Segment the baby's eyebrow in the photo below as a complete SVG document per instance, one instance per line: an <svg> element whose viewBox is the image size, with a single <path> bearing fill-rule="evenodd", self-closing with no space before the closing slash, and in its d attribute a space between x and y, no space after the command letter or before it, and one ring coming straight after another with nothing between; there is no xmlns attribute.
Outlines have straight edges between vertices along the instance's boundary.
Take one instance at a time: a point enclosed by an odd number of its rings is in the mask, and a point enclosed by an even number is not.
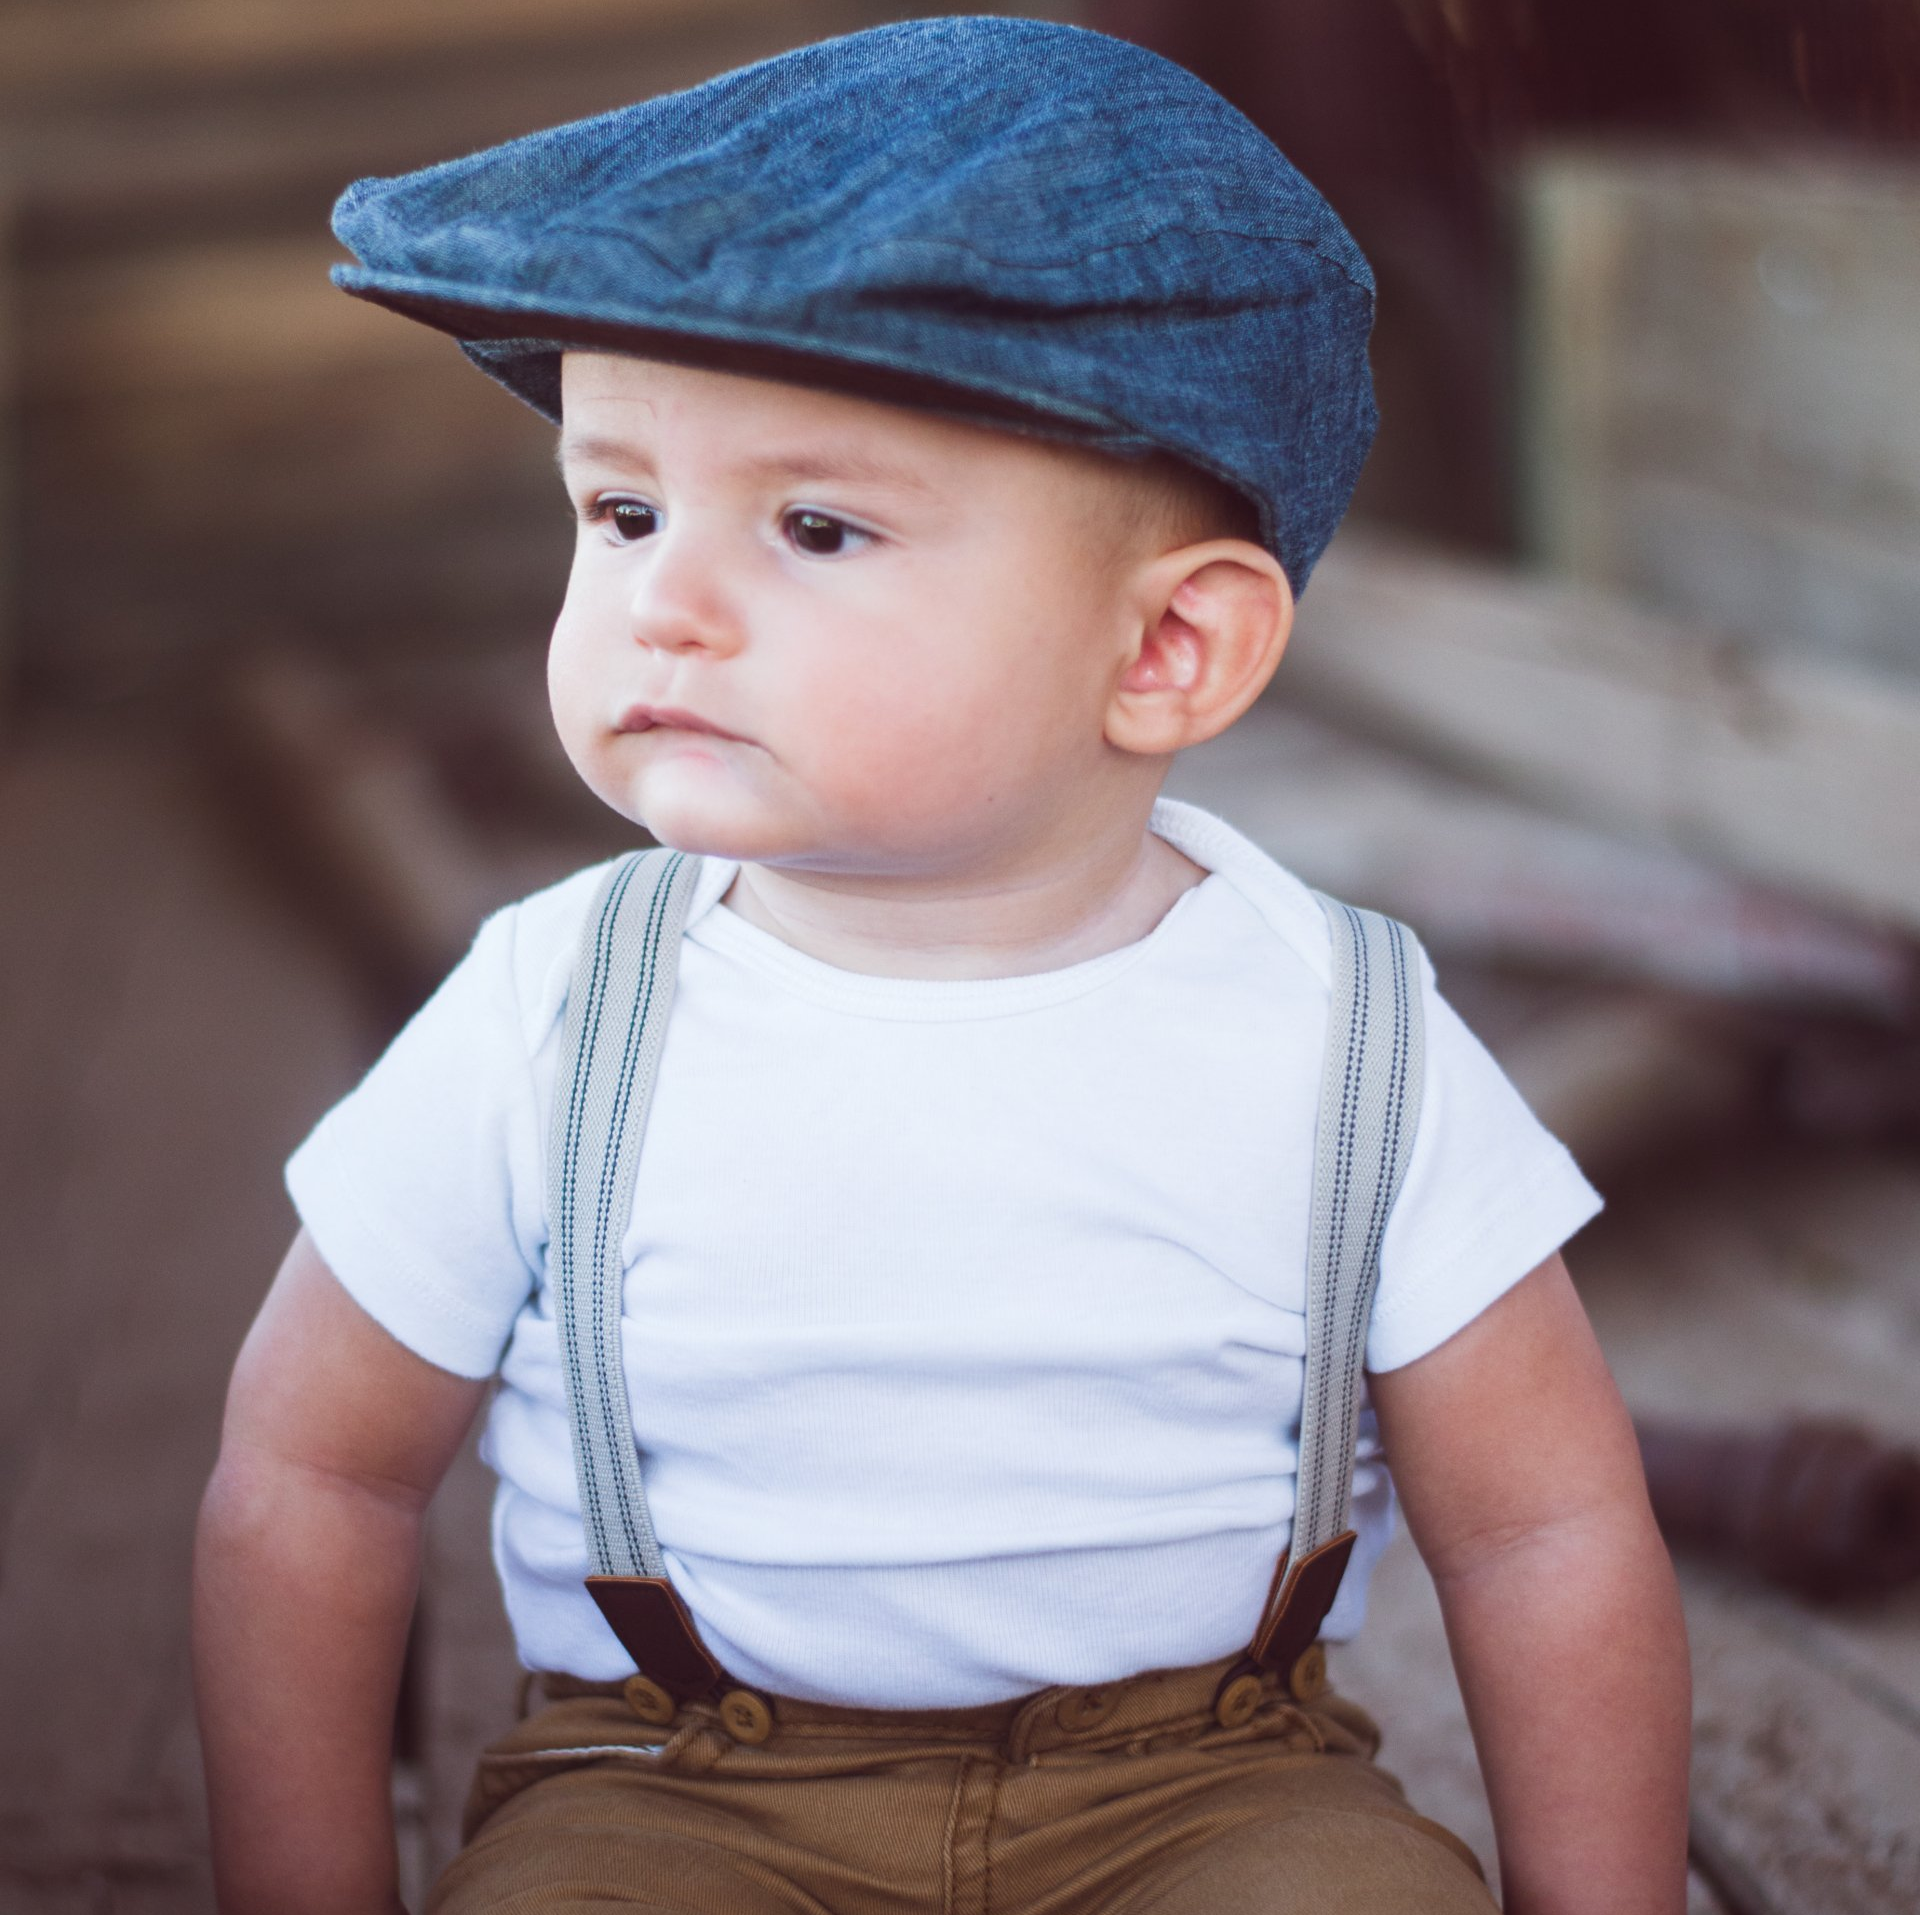
<svg viewBox="0 0 1920 1915"><path fill-rule="evenodd" d="M560 437L555 444L553 456L556 469L565 477L569 462L587 462L596 461L615 466L635 463L634 447L615 438L582 434Z"/></svg>
<svg viewBox="0 0 1920 1915"><path fill-rule="evenodd" d="M740 476L759 481L804 482L810 480L837 480L881 485L929 494L936 488L914 467L845 446L768 454L742 462L736 469ZM633 446L617 438L585 434L561 437L555 444L554 461L564 480L570 463L597 462L618 467L649 463Z"/></svg>
<svg viewBox="0 0 1920 1915"><path fill-rule="evenodd" d="M905 490L931 492L936 488L915 468L849 447L766 455L744 463L740 470L749 477L794 482L818 479L877 484Z"/></svg>

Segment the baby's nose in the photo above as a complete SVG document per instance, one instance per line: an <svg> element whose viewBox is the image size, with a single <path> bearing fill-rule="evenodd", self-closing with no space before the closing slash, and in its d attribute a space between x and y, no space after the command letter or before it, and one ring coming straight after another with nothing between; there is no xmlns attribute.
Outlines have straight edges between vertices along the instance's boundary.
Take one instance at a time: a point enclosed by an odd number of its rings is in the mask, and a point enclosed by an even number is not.
<svg viewBox="0 0 1920 1915"><path fill-rule="evenodd" d="M719 580L720 570L710 559L662 550L636 585L629 602L630 631L638 644L662 651L704 650L723 653L738 650L743 634L740 618Z"/></svg>

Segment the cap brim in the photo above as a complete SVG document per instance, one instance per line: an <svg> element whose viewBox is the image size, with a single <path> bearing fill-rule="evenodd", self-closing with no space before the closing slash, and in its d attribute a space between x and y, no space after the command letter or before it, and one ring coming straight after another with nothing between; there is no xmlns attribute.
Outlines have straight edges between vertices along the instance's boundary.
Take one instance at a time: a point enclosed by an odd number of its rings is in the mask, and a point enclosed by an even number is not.
<svg viewBox="0 0 1920 1915"><path fill-rule="evenodd" d="M602 350L813 386L1134 457L1144 457L1162 448L1138 431L1094 411L1073 408L1048 395L1017 395L929 371L869 346L823 349L817 337L803 341L771 329L698 314L636 315L560 311L514 294L341 264L332 267L333 284L353 295L450 334L477 365L556 425L561 419L558 355L567 350Z"/></svg>

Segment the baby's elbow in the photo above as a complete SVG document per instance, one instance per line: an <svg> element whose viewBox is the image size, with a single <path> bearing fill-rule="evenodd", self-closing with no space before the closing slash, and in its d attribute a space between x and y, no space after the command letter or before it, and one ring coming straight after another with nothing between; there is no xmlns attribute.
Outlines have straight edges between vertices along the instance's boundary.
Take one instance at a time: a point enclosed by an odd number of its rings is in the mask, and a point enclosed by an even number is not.
<svg viewBox="0 0 1920 1915"><path fill-rule="evenodd" d="M1635 1479L1598 1494L1593 1492L1520 1515L1493 1518L1444 1538L1419 1538L1428 1570L1442 1590L1497 1580L1611 1582L1624 1578L1672 1583L1672 1564L1648 1502L1643 1481Z"/></svg>

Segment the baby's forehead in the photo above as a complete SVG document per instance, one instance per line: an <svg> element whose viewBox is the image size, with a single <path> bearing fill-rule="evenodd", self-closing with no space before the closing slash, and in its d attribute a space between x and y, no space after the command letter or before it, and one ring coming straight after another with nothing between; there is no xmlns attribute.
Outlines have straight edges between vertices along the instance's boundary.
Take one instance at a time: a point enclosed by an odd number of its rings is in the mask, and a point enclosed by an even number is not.
<svg viewBox="0 0 1920 1915"><path fill-rule="evenodd" d="M1096 485L1117 461L1037 435L942 415L939 410L791 379L706 368L636 355L570 349L562 355L562 411L558 453L562 465L679 458L754 469L776 478L786 470L929 490L947 481L972 484L1007 468L1043 466L1066 482L1077 478Z"/></svg>
<svg viewBox="0 0 1920 1915"><path fill-rule="evenodd" d="M867 395L781 378L721 371L631 354L567 349L561 360L563 400L555 463L569 482L591 475L671 476L681 482L764 487L832 483L910 506L945 509L999 495L1040 513L1074 537L1097 525L1168 548L1218 537L1261 543L1257 512L1250 500L1203 470L1162 452L1133 456Z"/></svg>

